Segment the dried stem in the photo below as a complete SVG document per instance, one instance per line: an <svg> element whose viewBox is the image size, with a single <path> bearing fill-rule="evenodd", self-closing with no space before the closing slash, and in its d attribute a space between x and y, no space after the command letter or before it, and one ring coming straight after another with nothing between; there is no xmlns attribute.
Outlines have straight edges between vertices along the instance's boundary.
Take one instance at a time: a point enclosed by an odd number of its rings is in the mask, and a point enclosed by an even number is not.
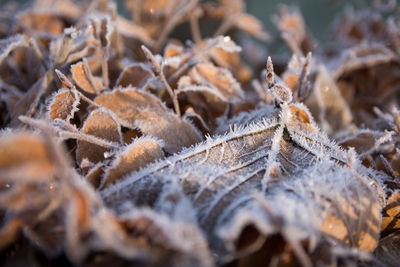
<svg viewBox="0 0 400 267"><path fill-rule="evenodd" d="M55 72L57 76L62 84L64 86L69 89L71 89L75 87L72 83L62 72L57 69L55 69Z"/></svg>
<svg viewBox="0 0 400 267"><path fill-rule="evenodd" d="M57 69L56 68L55 72L63 85L64 85L75 93L82 99L91 105L95 107L99 108L102 107L87 97L82 93L76 89L76 88L72 83L62 72ZM84 69L85 71L85 68Z"/></svg>
<svg viewBox="0 0 400 267"><path fill-rule="evenodd" d="M266 65L267 71L267 80L268 88L270 88L274 87L275 83L274 82L274 73L272 61L270 55L267 60L267 67Z"/></svg>
<svg viewBox="0 0 400 267"><path fill-rule="evenodd" d="M103 47L102 52L102 70L103 84L104 88L109 88L109 76L108 59L108 51L107 47Z"/></svg>
<svg viewBox="0 0 400 267"><path fill-rule="evenodd" d="M95 136L90 135L78 132L71 132L63 130L53 126L42 120L37 120L24 116L17 117L23 122L35 128L41 129L42 131L50 133L55 136L60 137L64 139L75 139L88 142L93 144L107 148L118 148L119 146L118 144L104 140Z"/></svg>
<svg viewBox="0 0 400 267"><path fill-rule="evenodd" d="M169 94L173 102L174 107L175 111L178 116L181 116L181 114L177 96L174 92L173 90L166 79L165 75L164 75L162 66L157 62L154 56L148 48L143 45L141 47L146 57L150 62L163 83Z"/></svg>
<svg viewBox="0 0 400 267"><path fill-rule="evenodd" d="M169 34L175 27L186 15L190 13L190 12L198 3L198 1L189 1L189 3L185 6L179 9L168 21L165 27L162 29L160 37L159 37L154 46L155 51L159 51L164 43L166 39Z"/></svg>
<svg viewBox="0 0 400 267"><path fill-rule="evenodd" d="M311 61L312 54L310 51L307 55L306 60L303 66L301 73L299 77L299 84L297 89L295 92L294 100L295 99L302 98L306 96L307 94L307 82L309 74L309 70Z"/></svg>
<svg viewBox="0 0 400 267"><path fill-rule="evenodd" d="M192 36L195 43L198 44L200 43L202 39L200 30L198 22L198 18L194 11L193 13L192 11L192 16L190 16L190 27Z"/></svg>

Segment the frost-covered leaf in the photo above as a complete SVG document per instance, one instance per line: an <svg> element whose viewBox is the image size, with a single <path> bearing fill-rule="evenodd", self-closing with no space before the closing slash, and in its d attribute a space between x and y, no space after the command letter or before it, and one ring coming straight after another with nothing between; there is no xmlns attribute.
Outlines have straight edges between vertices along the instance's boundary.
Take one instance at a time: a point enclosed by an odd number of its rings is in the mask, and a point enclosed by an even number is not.
<svg viewBox="0 0 400 267"><path fill-rule="evenodd" d="M274 17L274 23L281 33L281 37L285 40L292 52L299 56L304 55L309 51L313 50L311 38L306 28L303 17L299 9L293 7L289 7L285 5L282 5L279 10L279 14Z"/></svg>
<svg viewBox="0 0 400 267"><path fill-rule="evenodd" d="M339 89L325 67L320 67L314 85L313 94L307 102L314 115L318 114L317 119L320 122L322 129L330 135L334 135L338 136L340 133L349 129L353 119L350 108L343 98Z"/></svg>
<svg viewBox="0 0 400 267"><path fill-rule="evenodd" d="M24 47L28 46L28 42L26 40L24 35L21 34L19 35L12 36L6 39L1 39L0 42L0 63L2 63L5 58L15 49L18 47Z"/></svg>
<svg viewBox="0 0 400 267"><path fill-rule="evenodd" d="M153 73L149 67L143 64L139 63L134 63L124 68L124 69L121 73L116 82L118 86L126 87L130 86L138 88L142 88L148 81L152 76L153 78Z"/></svg>
<svg viewBox="0 0 400 267"><path fill-rule="evenodd" d="M236 17L234 22L236 27L241 30L261 40L266 41L270 39L270 37L268 33L264 30L261 22L255 17L251 15L247 14L242 14L237 17Z"/></svg>
<svg viewBox="0 0 400 267"><path fill-rule="evenodd" d="M2 183L7 182L7 177L9 175L14 178L8 181L13 183L13 179L21 179L34 180L48 177L52 171L52 161L44 144L43 137L29 133L1 133L0 144L1 149L0 158L0 164Z"/></svg>
<svg viewBox="0 0 400 267"><path fill-rule="evenodd" d="M167 152L172 154L180 151L182 148L191 146L201 141L202 137L199 131L189 122L179 117L173 113L155 109L147 108L143 108L138 113L133 123L143 134L154 136L165 141L165 146L164 148Z"/></svg>
<svg viewBox="0 0 400 267"><path fill-rule="evenodd" d="M78 107L80 99L78 95L72 90L65 89L61 89L54 94L51 99L48 108L48 115L51 120L59 119L64 120L68 122L73 117L75 112L78 111Z"/></svg>
<svg viewBox="0 0 400 267"><path fill-rule="evenodd" d="M397 266L399 261L400 253L400 231L396 231L380 240L379 244L374 253L374 256L380 261L387 266Z"/></svg>
<svg viewBox="0 0 400 267"><path fill-rule="evenodd" d="M398 231L400 230L400 221L399 217L400 213L400 192L396 191L395 191L388 199L383 211L381 230L382 230L382 236L385 236L393 232Z"/></svg>
<svg viewBox="0 0 400 267"><path fill-rule="evenodd" d="M209 63L202 63L197 65L190 71L189 75L195 84L207 86L213 88L219 92L223 96L230 101L234 101L243 98L243 93L240 85L235 79L229 71L223 68L219 68Z"/></svg>
<svg viewBox="0 0 400 267"><path fill-rule="evenodd" d="M111 92L107 92L102 94L95 99L96 103L112 111L117 115L119 119L123 120L124 126L128 127L132 127L135 119L140 109L147 107L163 111L167 110L165 106L159 99L152 95L146 92L135 89L131 87L125 88L116 88Z"/></svg>
<svg viewBox="0 0 400 267"><path fill-rule="evenodd" d="M53 11L47 10L41 10L37 9L35 10L27 10L18 14L18 20L21 27L26 30L30 31L35 32L41 37L53 38L63 33L63 29L66 27L66 23Z"/></svg>
<svg viewBox="0 0 400 267"><path fill-rule="evenodd" d="M98 109L91 112L85 121L81 129L82 133L94 136L104 140L113 142L118 143L122 143L122 138L119 124L114 116L108 112L100 109ZM109 149L93 143L90 143L86 141L78 140L77 145L76 156L79 163L86 157L90 162L96 163L103 160L108 157L105 154L111 150Z"/></svg>
<svg viewBox="0 0 400 267"><path fill-rule="evenodd" d="M261 248L253 243L242 252L236 245L246 226L254 226L261 238L277 233L278 227L269 215L261 212L253 193L259 191L272 205L276 213L283 221L290 236L298 242L316 238L321 233L325 233L325 238L333 238L344 246L351 246L370 251L374 248L378 238L380 217L378 197L379 185L374 183L378 191L371 187L372 174L361 166L352 162L352 154L341 150L319 132L309 112L300 104L282 105L279 116L274 112L254 123L244 127L240 127L226 135L210 138L205 142L130 175L120 182L102 191L102 197L108 206L119 213L132 205L153 205L157 199L171 184L179 183L184 193L193 204L200 225L208 238L213 251L218 254L221 260L230 260L240 255L251 253ZM344 225L345 236L339 236L335 231ZM143 195L147 191L147 200ZM293 196L286 194L293 192ZM280 209L283 204L286 208ZM352 237L346 237L351 233ZM340 182L334 180L339 178Z"/></svg>
<svg viewBox="0 0 400 267"><path fill-rule="evenodd" d="M112 165L105 170L105 174L102 183L102 187L105 187L116 182L121 179L126 175L134 171L137 171L142 168L160 158L163 156L162 148L164 143L154 138L146 136L147 137L142 137L135 140L129 145L123 148L115 157L115 158L111 164Z"/></svg>
<svg viewBox="0 0 400 267"><path fill-rule="evenodd" d="M231 54L233 53L237 53L242 51L241 47L236 44L229 36L218 36L213 39L207 40L208 46L214 47L218 49L221 49L226 52Z"/></svg>
<svg viewBox="0 0 400 267"><path fill-rule="evenodd" d="M100 78L96 77L93 76L89 68L87 61L83 61L75 64L71 66L72 79L73 79L76 84L86 92L94 94L98 94L103 88L103 86Z"/></svg>
<svg viewBox="0 0 400 267"><path fill-rule="evenodd" d="M392 51L383 45L376 43L370 44L366 43L362 43L357 46L344 50L341 54L339 60L332 62L331 69L333 69L332 78L337 79L342 75L356 70L361 68L370 67L385 63L391 62L398 56Z"/></svg>

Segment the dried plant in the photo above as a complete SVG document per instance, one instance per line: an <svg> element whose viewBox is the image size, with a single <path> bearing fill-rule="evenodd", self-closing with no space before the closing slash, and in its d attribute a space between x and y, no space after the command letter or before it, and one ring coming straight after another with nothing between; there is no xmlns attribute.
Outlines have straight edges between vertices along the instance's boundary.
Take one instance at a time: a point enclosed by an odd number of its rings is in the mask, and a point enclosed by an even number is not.
<svg viewBox="0 0 400 267"><path fill-rule="evenodd" d="M400 94L400 25L393 1L383 4L378 1L357 11L349 9L333 23L334 47L325 47L312 37L299 9L282 5L273 20L279 32L275 37L265 31L260 21L246 12L245 1L125 0L128 17L118 15L116 2L103 0L81 1L39 0L25 9L12 2L0 9L0 263L6 266L46 266L60 264L70 266L130 265L159 266L251 266L398 265L400 254ZM286 43L292 55L258 57L264 54L249 38ZM178 25L188 26L190 36L174 31ZM220 25L211 33L205 33L211 22ZM237 38L236 32L244 32L244 37Z"/></svg>

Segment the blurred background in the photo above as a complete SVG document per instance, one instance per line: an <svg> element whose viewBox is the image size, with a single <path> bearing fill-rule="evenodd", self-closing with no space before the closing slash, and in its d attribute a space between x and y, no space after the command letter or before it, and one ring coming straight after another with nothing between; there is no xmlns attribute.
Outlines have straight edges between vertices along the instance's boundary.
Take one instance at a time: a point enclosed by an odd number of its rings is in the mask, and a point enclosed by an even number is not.
<svg viewBox="0 0 400 267"><path fill-rule="evenodd" d="M342 10L345 5L358 4L364 1L360 0L299 0L245 0L247 9L249 13L254 15L261 20L268 31L272 33L276 31L272 21L272 17L277 11L279 4L286 4L298 6L304 15L305 21L312 34L318 39L324 39L327 35L330 24L337 14ZM0 7L6 3L13 1L21 3L26 3L30 0L0 0ZM119 2L120 10L123 13L123 0L116 0Z"/></svg>

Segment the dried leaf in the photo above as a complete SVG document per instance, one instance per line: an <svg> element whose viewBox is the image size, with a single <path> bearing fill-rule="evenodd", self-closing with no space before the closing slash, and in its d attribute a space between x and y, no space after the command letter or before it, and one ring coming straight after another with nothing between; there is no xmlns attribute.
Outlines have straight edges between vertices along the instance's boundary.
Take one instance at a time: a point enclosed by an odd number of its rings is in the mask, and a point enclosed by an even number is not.
<svg viewBox="0 0 400 267"><path fill-rule="evenodd" d="M2 177L2 183L7 182L7 177L12 177L19 180L21 179L28 180L45 179L52 175L53 164L51 158L51 156L47 150L42 137L40 136L29 133L20 133L12 134L2 133L0 140L0 177ZM14 182L16 181L10 180L8 182Z"/></svg>
<svg viewBox="0 0 400 267"><path fill-rule="evenodd" d="M29 46L24 35L21 34L19 35L12 36L6 39L1 39L0 42L0 63L2 63L7 56L14 50L18 47L25 47Z"/></svg>
<svg viewBox="0 0 400 267"><path fill-rule="evenodd" d="M127 87L129 86L138 88L142 88L146 85L150 78L154 77L153 73L149 67L143 64L139 63L134 63L124 68L124 69L121 73L116 82L117 86Z"/></svg>
<svg viewBox="0 0 400 267"><path fill-rule="evenodd" d="M94 136L104 140L119 143L123 142L119 125L115 117L105 110L98 109L93 111L92 111L84 123L81 130L82 133ZM110 149L85 141L78 140L77 145L76 156L77 162L81 162L85 158L91 162L96 163L102 161L106 158L106 153L110 151Z"/></svg>
<svg viewBox="0 0 400 267"><path fill-rule="evenodd" d="M398 260L400 256L399 252L400 250L399 243L400 245L400 231L396 231L380 240L379 244L374 253L374 256L380 261L387 266L397 266L398 264Z"/></svg>
<svg viewBox="0 0 400 267"><path fill-rule="evenodd" d="M213 88L219 92L223 96L230 101L235 101L239 100L243 98L243 93L240 85L235 79L229 71L225 69L216 67L209 63L202 63L197 65L190 71L189 75L195 84L202 85Z"/></svg>
<svg viewBox="0 0 400 267"><path fill-rule="evenodd" d="M301 104L283 106L278 119L273 112L270 116L246 127L240 127L236 130L220 137L216 136L206 142L175 155L138 172L132 174L112 187L102 191L102 196L106 204L117 212L123 212L124 208L133 205L152 205L157 197L169 188L168 184L179 183L188 197L194 205L200 225L207 235L214 253L218 254L220 259L230 260L235 257L253 252L258 246L241 251L234 247L245 226L253 225L263 237L276 233L278 226L271 222L267 215L259 212L259 207L254 200L252 192L269 188L265 196L273 205L275 212L289 225L296 225L296 230L288 234L299 241L312 237L314 232L324 231L327 236L336 237L336 227L320 228L324 220L331 226L346 222L346 233L355 233L351 239L343 238L337 241L343 244L369 250L373 249L378 240L380 215L378 200L365 197L358 201L356 196L366 196L366 192L376 192L369 185L371 178L362 166L346 167L350 162L351 155L339 149L324 136L320 134L308 111ZM301 205L297 196L292 198L287 195L288 190L300 195ZM341 183L333 182L333 177L341 177ZM339 222L329 220L330 216L335 216ZM323 214L319 223L312 220L319 217ZM283 204L287 209L279 209ZM144 198L144 192L150 195ZM320 201L326 197L330 200ZM314 202L316 206L308 207ZM340 196L344 201L338 200Z"/></svg>
<svg viewBox="0 0 400 267"><path fill-rule="evenodd" d="M400 213L400 193L398 192L394 192L388 199L383 211L382 223L381 228L383 237L387 236L389 234L400 230L400 221L399 217Z"/></svg>
<svg viewBox="0 0 400 267"><path fill-rule="evenodd" d="M80 99L78 95L72 90L65 89L61 89L55 93L51 98L48 108L48 115L51 120L60 119L69 122L70 119L74 117L74 112L78 111L78 107Z"/></svg>
<svg viewBox="0 0 400 267"><path fill-rule="evenodd" d="M93 76L89 68L87 61L83 61L70 66L72 67L71 68L72 78L76 84L86 92L94 94L98 94L103 88L102 82L100 78L96 77Z"/></svg>
<svg viewBox="0 0 400 267"><path fill-rule="evenodd" d="M139 112L139 110L146 107L156 109L164 112L168 110L162 102L159 99L152 95L144 91L140 91L131 87L125 88L115 88L112 92L108 93L104 93L97 97L96 96L95 102L100 105L114 112L117 116L122 122L124 126L129 127L133 129L135 128L133 124L136 117Z"/></svg>
<svg viewBox="0 0 400 267"><path fill-rule="evenodd" d="M338 136L348 129L350 128L353 119L350 108L343 98L339 89L325 67L320 67L314 86L313 94L307 102L308 103L313 114L318 115L317 117L322 129L330 135Z"/></svg>
<svg viewBox="0 0 400 267"><path fill-rule="evenodd" d="M155 109L147 108L143 108L138 113L133 123L143 134L154 136L165 141L165 151L171 154L178 152L184 148L195 144L201 141L202 137L199 131L189 122L182 119L173 113Z"/></svg>
<svg viewBox="0 0 400 267"><path fill-rule="evenodd" d="M163 157L162 147L164 146L163 142L154 138L150 137L142 137L137 139L131 144L123 148L123 150L117 154L110 167L105 170L105 174L101 186L105 187L116 182L121 179L128 174L134 171L137 171L142 168L160 158Z"/></svg>
<svg viewBox="0 0 400 267"><path fill-rule="evenodd" d="M268 33L264 31L261 21L260 21L255 17L251 15L247 14L242 14L237 17L236 16L234 22L236 27L245 32L261 40L266 41L270 39L271 38L269 34Z"/></svg>

